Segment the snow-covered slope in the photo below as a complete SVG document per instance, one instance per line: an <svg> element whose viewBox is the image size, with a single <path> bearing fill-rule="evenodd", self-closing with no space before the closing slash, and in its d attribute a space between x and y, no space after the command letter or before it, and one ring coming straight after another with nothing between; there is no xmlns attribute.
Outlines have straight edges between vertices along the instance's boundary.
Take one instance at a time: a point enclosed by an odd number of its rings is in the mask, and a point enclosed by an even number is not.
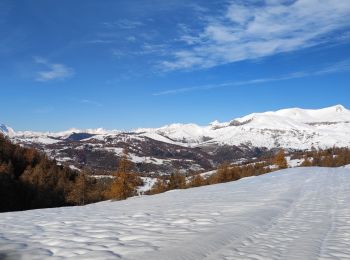
<svg viewBox="0 0 350 260"><path fill-rule="evenodd" d="M316 110L295 108L279 110L275 112L255 113L223 123L215 121L207 126L199 126L195 124L173 124L158 128L141 128L128 133L135 134L140 137L144 137L171 144L193 147L194 146L204 146L213 144L224 145L247 145L253 147L263 147L272 148L279 147L299 149L309 149L313 146L323 148L337 146L350 146L350 111L341 105L337 105L330 107ZM5 133L20 141L38 142L51 144L65 139L74 133L87 133L93 135L92 139L100 139L116 136L127 133L116 130L109 131L101 128L97 129L89 129L85 130L73 129L64 132L54 133L48 132L44 133L27 131L23 132L15 132L11 129L1 124L0 131Z"/></svg>
<svg viewBox="0 0 350 260"><path fill-rule="evenodd" d="M50 156L60 162L65 162L82 168L84 162L95 169L110 171L114 169L115 163L114 159L122 154L123 148L127 147L131 158L138 166L141 172L168 173L179 167L185 171L196 170L210 170L223 160L234 162L243 158L252 158L270 149L283 148L307 150L313 148L350 147L350 111L340 105L316 110L295 108L281 110L273 112L255 113L223 123L215 121L206 126L201 126L194 124L173 124L158 128L142 128L131 131L106 130L101 128L84 130L74 129L57 133L47 132L43 133L26 131L16 132L10 128L2 125L0 131L9 136L13 141L22 145L34 147L46 152ZM109 159L103 162L99 160L101 156Z"/></svg>
<svg viewBox="0 0 350 260"><path fill-rule="evenodd" d="M175 124L155 129L144 129L136 131L141 132L155 133L169 138L174 141L181 142L186 145L192 145L201 146L209 144L230 145L247 145L255 147L263 147L272 148L279 147L299 149L309 149L312 147L324 148L336 146L350 146L350 111L341 105L316 110L295 108L279 110L275 112L255 113L223 123L215 121L208 126L201 127L194 124Z"/></svg>
<svg viewBox="0 0 350 260"><path fill-rule="evenodd" d="M7 136L14 136L15 134L14 130L13 129L9 127L4 124L0 124L0 133L1 133Z"/></svg>
<svg viewBox="0 0 350 260"><path fill-rule="evenodd" d="M0 214L0 258L21 259L171 259L340 259L350 259L350 171L345 168L299 168L280 171L257 177L243 179L236 182L214 185L185 190L177 190L153 196L135 198L117 202L108 201L81 207L47 209L7 213Z"/></svg>

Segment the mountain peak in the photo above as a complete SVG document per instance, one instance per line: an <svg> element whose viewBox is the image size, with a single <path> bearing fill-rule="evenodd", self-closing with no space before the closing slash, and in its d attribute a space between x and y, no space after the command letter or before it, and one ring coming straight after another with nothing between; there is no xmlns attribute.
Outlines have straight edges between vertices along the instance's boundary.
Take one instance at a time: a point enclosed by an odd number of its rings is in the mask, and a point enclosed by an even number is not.
<svg viewBox="0 0 350 260"><path fill-rule="evenodd" d="M1 133L7 136L13 136L15 133L13 129L4 124L0 124L0 133Z"/></svg>
<svg viewBox="0 0 350 260"><path fill-rule="evenodd" d="M338 112L342 112L346 110L347 110L343 105L337 104L339 105L335 105L334 107L337 113Z"/></svg>

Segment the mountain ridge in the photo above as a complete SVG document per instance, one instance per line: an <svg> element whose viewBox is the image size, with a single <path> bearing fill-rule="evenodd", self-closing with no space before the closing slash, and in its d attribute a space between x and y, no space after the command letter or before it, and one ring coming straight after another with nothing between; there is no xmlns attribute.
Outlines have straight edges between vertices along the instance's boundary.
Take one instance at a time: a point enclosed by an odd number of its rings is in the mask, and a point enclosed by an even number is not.
<svg viewBox="0 0 350 260"><path fill-rule="evenodd" d="M350 111L341 105L318 109L306 109L294 108L258 113L254 113L222 123L215 121L205 126L200 126L196 124L172 124L157 128L139 128L132 131L106 130L102 128L85 130L73 129L57 133L47 132L32 132L28 131L16 132L5 126L0 128L13 142L26 146L38 148L61 163L68 163L77 167L82 167L87 164L95 168L100 168L106 170L113 170L123 152L124 147L128 149L130 158L142 172L169 172L176 168L193 171L202 170L211 170L224 161L233 162L237 160L253 158L275 149L308 150L315 148L350 147Z"/></svg>
<svg viewBox="0 0 350 260"><path fill-rule="evenodd" d="M293 118L297 121L310 124L328 122L345 122L350 121L350 110L340 104L332 106L318 109L305 109L296 107L281 109L274 111L269 111L253 113L224 122L220 122L215 120L207 125L203 126L193 123L173 123L154 128L136 128L128 131L116 129L109 130L104 128L86 129L71 128L67 130L55 132L56 131L16 131L4 124L0 124L0 130L6 135L6 128L11 131L15 135L43 135L62 136L75 133L100 134L118 134L124 132L124 133L160 131L166 129L174 129L182 127L190 127L199 129L216 128L221 128L227 126L236 126L235 123L241 125L252 122L254 120L263 116L276 116ZM339 116L339 113L344 113L346 118L342 117L341 120L333 120ZM297 117L302 118L303 115L304 120L297 120ZM308 117L308 121L304 119Z"/></svg>

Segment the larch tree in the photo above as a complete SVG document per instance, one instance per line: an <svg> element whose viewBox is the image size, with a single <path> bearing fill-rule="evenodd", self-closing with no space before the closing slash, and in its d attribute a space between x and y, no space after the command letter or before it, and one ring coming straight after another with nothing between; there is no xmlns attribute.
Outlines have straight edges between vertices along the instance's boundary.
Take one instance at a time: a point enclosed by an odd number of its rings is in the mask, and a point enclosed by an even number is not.
<svg viewBox="0 0 350 260"><path fill-rule="evenodd" d="M192 177L188 185L190 187L196 187L203 186L205 184L205 180L204 179L200 174L197 174L193 176Z"/></svg>
<svg viewBox="0 0 350 260"><path fill-rule="evenodd" d="M174 174L173 172L170 176L168 186L169 189L182 189L186 188L186 179L184 175L179 172L181 171L176 170Z"/></svg>
<svg viewBox="0 0 350 260"><path fill-rule="evenodd" d="M136 195L136 187L142 185L142 181L136 174L132 172L133 164L128 158L128 154L126 150L124 150L124 154L119 162L118 169L115 175L115 178L111 186L108 196L112 199L118 200L122 200L132 196Z"/></svg>
<svg viewBox="0 0 350 260"><path fill-rule="evenodd" d="M167 184L165 180L161 178L158 178L154 185L152 187L150 191L150 194L156 194L164 192L168 190Z"/></svg>
<svg viewBox="0 0 350 260"><path fill-rule="evenodd" d="M288 168L288 166L287 161L285 157L285 153L283 149L281 149L276 155L274 159L274 164L275 164L280 168L278 169L283 169Z"/></svg>
<svg viewBox="0 0 350 260"><path fill-rule="evenodd" d="M87 200L87 177L85 172L83 171L76 176L74 183L74 187L68 195L68 201L74 204L75 205L85 205L85 204Z"/></svg>

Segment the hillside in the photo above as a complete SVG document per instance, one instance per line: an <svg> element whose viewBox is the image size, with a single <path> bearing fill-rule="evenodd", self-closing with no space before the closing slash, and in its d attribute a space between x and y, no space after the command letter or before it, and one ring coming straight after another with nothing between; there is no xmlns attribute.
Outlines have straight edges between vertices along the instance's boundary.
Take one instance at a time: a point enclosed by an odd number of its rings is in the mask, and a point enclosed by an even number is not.
<svg viewBox="0 0 350 260"><path fill-rule="evenodd" d="M11 140L24 146L37 148L63 164L71 165L78 168L88 166L97 171L102 171L106 172L115 170L124 148L128 149L130 158L136 165L138 172L150 174L168 174L176 169L188 172L213 170L223 161L234 162L244 159L249 159L271 154L277 149L283 148L293 150L309 150L313 148L350 147L350 110L340 105L320 109L303 109L297 108L285 109L273 112L255 113L223 123L215 121L207 126L199 126L195 124L173 124L158 128L142 128L127 132L115 130L94 129L82 130L76 129L55 133L46 132L16 131L4 125L0 126L0 131L9 136Z"/></svg>
<svg viewBox="0 0 350 260"><path fill-rule="evenodd" d="M108 198L101 193L108 191L109 187L106 181L93 178L88 178L86 173L75 171L67 167L61 165L57 165L56 161L50 159L45 155L34 149L28 149L12 143L0 133L0 212L24 210L40 208L56 207L72 205L79 205L103 200Z"/></svg>
<svg viewBox="0 0 350 260"><path fill-rule="evenodd" d="M314 167L283 170L257 177L246 178L239 181L179 191L177 190L153 196L148 196L116 202L107 201L80 207L71 207L7 213L0 214L0 224L2 228L0 239L0 258L17 259L21 257L28 259L157 259L335 259L350 257L350 244L348 237L350 230L349 220L350 212L350 172L349 168L318 168Z"/></svg>

